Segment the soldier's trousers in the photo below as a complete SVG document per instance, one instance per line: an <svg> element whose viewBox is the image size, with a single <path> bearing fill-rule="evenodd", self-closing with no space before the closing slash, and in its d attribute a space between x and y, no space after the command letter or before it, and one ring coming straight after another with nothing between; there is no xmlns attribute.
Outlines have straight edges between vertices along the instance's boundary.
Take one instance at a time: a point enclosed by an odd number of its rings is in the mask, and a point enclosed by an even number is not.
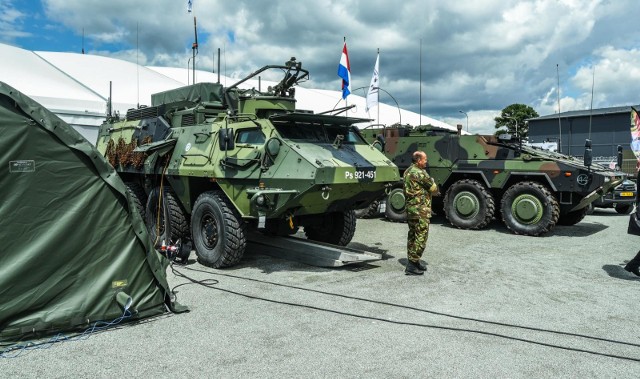
<svg viewBox="0 0 640 379"><path fill-rule="evenodd" d="M418 262L422 256L426 246L429 230L429 218L413 218L407 220L409 228L407 244L407 259L413 262Z"/></svg>

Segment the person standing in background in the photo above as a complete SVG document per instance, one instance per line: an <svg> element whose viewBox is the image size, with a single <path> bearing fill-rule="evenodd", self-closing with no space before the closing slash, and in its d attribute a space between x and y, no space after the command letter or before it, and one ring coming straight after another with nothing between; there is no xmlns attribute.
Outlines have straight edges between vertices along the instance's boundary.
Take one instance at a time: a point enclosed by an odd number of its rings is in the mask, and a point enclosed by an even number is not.
<svg viewBox="0 0 640 379"><path fill-rule="evenodd" d="M635 257L628 262L624 268L625 270L634 274L640 277L640 252L639 250ZM640 220L640 193L637 192L636 196L635 213L635 217ZM640 186L640 161L638 161L637 168L637 174L636 186ZM633 213L630 217L634 217Z"/></svg>

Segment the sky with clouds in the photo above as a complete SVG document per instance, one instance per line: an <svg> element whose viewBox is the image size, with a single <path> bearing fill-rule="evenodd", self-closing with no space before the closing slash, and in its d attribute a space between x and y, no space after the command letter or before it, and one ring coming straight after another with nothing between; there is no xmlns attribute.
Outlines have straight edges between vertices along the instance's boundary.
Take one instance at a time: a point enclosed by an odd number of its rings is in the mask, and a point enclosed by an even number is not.
<svg viewBox="0 0 640 379"><path fill-rule="evenodd" d="M192 14L187 12L187 0L0 0L0 42L35 51L82 52L118 58L153 66L187 67L194 35L193 16L197 17L199 52L197 63L198 69L213 70L217 49L221 48L221 70L224 75L241 77L267 64L281 64L294 55L311 73L311 81L305 87L338 90L341 84L336 72L344 37L348 46L354 92L361 95L369 84L378 48L380 52L380 80L382 91L380 101L418 112L454 125L467 123L466 112L471 132L491 133L495 131L493 119L509 104L520 103L532 106L541 116L558 113L558 82L560 82L560 111L629 105L640 103L635 87L636 79L640 79L640 29L634 20L638 2L629 0L487 0L460 2L429 0L297 0L193 0Z"/></svg>

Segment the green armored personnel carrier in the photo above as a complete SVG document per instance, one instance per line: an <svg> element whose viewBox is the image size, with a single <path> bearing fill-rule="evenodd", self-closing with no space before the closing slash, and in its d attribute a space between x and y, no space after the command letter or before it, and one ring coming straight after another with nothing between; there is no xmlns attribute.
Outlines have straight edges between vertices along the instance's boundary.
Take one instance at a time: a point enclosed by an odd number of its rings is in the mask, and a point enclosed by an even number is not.
<svg viewBox="0 0 640 379"><path fill-rule="evenodd" d="M286 65L268 65L228 87L215 83L200 83L152 95L152 106L128 111L125 119L111 117L100 127L97 148L116 169L136 201L152 237L158 245L190 240L200 261L210 267L225 267L237 263L244 254L248 232L254 230L273 235L295 234L302 226L308 239L338 245L348 245L354 233L356 222L353 209L361 207L382 196L399 178L398 168L379 151L366 142L353 124L367 120L295 110L295 85L310 76L293 57ZM285 76L278 84L263 91L258 88L240 89L239 85L267 70L281 70Z"/></svg>
<svg viewBox="0 0 640 379"><path fill-rule="evenodd" d="M427 170L439 186L442 196L434 198L433 205L435 213L444 213L452 225L465 229L481 229L498 215L513 233L536 236L549 232L556 224L571 225L578 223L585 217L590 203L620 183L624 177L623 172L614 172L600 165L591 163L590 145L586 148L584 162L575 158L523 145L519 140L507 134L499 138L492 135L461 135L452 130L430 126L412 127L365 128L361 132L367 140L380 148L400 169L401 173L411 165L411 154L417 150L424 150L428 156ZM400 183L389 194L384 204L386 217L395 221L404 221L404 194Z"/></svg>

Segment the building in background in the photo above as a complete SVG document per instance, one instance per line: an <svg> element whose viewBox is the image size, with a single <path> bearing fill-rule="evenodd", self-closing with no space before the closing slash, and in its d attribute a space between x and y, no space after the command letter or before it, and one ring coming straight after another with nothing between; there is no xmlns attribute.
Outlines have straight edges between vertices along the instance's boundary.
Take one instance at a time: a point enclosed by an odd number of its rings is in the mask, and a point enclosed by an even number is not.
<svg viewBox="0 0 640 379"><path fill-rule="evenodd" d="M631 106L623 106L580 111L571 111L529 119L529 142L536 144L549 142L557 144L559 152L573 156L582 157L584 153L586 139L590 139L592 143L592 152L594 161L607 164L617 162L617 145L623 146L623 161L622 170L630 174L635 174L636 160L630 146L631 141L630 124Z"/></svg>

